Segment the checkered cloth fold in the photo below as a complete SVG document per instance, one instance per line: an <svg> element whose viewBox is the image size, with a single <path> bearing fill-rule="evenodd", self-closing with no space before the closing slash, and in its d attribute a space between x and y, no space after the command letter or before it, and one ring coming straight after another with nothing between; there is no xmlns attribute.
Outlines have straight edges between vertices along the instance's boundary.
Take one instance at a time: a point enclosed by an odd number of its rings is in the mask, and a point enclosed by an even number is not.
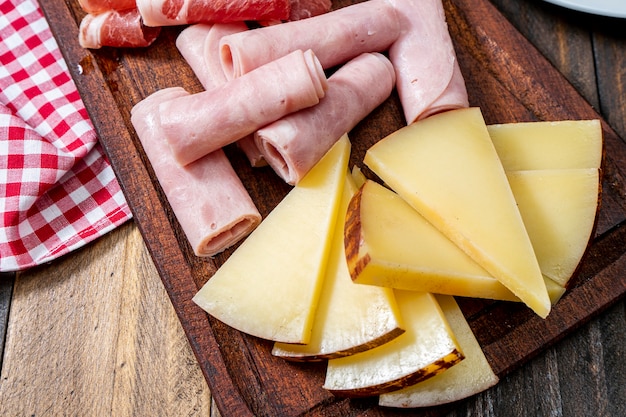
<svg viewBox="0 0 626 417"><path fill-rule="evenodd" d="M94 240L131 218L131 214L110 165L103 152L85 108L46 20L35 0L0 0L0 271L23 270L55 259Z"/></svg>

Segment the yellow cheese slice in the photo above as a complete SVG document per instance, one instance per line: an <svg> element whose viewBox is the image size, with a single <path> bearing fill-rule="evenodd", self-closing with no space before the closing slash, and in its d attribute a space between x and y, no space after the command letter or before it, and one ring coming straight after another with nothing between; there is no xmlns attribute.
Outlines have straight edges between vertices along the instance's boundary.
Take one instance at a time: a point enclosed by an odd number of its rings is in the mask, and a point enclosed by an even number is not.
<svg viewBox="0 0 626 417"><path fill-rule="evenodd" d="M464 399L481 392L495 385L499 379L492 369L483 353L482 349L453 297L444 295L437 295L436 298L448 322L458 341L459 345L465 356L464 360L447 370L426 380L399 390L381 395L379 399L379 405L389 407L409 408L418 407L429 407L448 403Z"/></svg>
<svg viewBox="0 0 626 417"><path fill-rule="evenodd" d="M240 331L266 339L290 343L306 343L310 340L311 327L323 280L333 230L346 176L350 145L348 138L344 135L295 187L286 196L234 252L193 298L194 302L214 317Z"/></svg>
<svg viewBox="0 0 626 417"><path fill-rule="evenodd" d="M600 168L603 149L603 145L601 125L599 120L577 120L573 121L537 122L513 123L490 125L487 128L505 170L509 171L526 170L561 169Z"/></svg>
<svg viewBox="0 0 626 417"><path fill-rule="evenodd" d="M360 285L355 285L352 281L347 267L343 241L344 220L348 205L356 190L352 177L347 175L344 187L342 202L337 218L326 274L313 325L310 343L300 345L281 343L275 343L272 352L276 356L292 360L315 360L344 356L372 348L388 341L403 333L400 314L393 291L389 288Z"/></svg>
<svg viewBox="0 0 626 417"><path fill-rule="evenodd" d="M346 246L347 265L354 282L408 290L415 290L443 294L514 301L520 301L506 287L486 271L426 220L404 200L394 192L373 181L367 180L352 200L346 221L344 241Z"/></svg>
<svg viewBox="0 0 626 417"><path fill-rule="evenodd" d="M365 396L378 395L429 378L451 367L463 359L463 355L440 307L432 294L420 292L395 290L396 298L406 326L404 333L391 341L375 348L349 356L328 361L324 387L337 395L350 396Z"/></svg>
<svg viewBox="0 0 626 417"><path fill-rule="evenodd" d="M577 268L588 246L594 228L599 200L599 170L595 168L585 169L519 171L506 173L538 260L542 273L560 285L565 287Z"/></svg>
<svg viewBox="0 0 626 417"><path fill-rule="evenodd" d="M551 304L537 260L503 168L489 135L479 108L468 108L440 113L405 127L383 139L367 151L364 162L387 184L444 234L541 317L547 317Z"/></svg>

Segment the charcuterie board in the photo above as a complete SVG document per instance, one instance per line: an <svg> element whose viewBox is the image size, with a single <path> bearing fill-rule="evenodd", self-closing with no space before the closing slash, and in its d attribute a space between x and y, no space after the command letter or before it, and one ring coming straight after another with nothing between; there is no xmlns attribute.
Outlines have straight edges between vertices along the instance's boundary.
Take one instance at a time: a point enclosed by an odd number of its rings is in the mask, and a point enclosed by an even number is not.
<svg viewBox="0 0 626 417"><path fill-rule="evenodd" d="M190 300L234 249L229 250L213 259L203 259L194 256L156 180L130 122L130 108L143 98L161 88L181 86L191 91L200 91L201 86L176 49L174 42L181 28L165 28L156 42L147 49L117 49L85 50L78 45L78 25L83 14L77 1L64 2L41 0L41 5L56 37L99 136L116 172L151 255L221 412L224 416L357 415L405 415L401 410L379 408L375 399L352 400L335 397L322 388L325 364L292 364L270 355L271 343L238 332L211 318ZM570 289L544 321L522 306L509 303L459 299L460 304L494 371L501 376L517 368L623 297L626 292L626 228L620 226L626 219L626 145L604 121L605 151L602 201L594 240ZM544 120L589 119L600 117L555 68L486 0L444 0L450 30L468 90L471 105L481 107L487 123ZM226 152L264 217L290 189L268 168L250 168L246 158L232 145ZM399 102L395 93L349 134L353 144L351 163L361 166L364 153L369 146L403 125ZM436 415L450 409L446 406L435 409L413 411L412 415ZM351 4L349 0L334 1L335 8Z"/></svg>

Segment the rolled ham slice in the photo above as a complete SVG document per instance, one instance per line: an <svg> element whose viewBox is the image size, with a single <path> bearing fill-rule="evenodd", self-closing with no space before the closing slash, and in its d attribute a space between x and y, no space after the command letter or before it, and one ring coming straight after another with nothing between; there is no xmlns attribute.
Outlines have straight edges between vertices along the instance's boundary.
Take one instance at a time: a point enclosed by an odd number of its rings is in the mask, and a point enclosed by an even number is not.
<svg viewBox="0 0 626 417"><path fill-rule="evenodd" d="M289 0L137 0L137 6L147 26L164 26L181 25L197 23L224 23L240 21L273 20L285 20L289 18L290 10Z"/></svg>
<svg viewBox="0 0 626 417"><path fill-rule="evenodd" d="M395 73L390 61L380 53L364 53L344 64L328 80L329 87L326 95L318 105L289 115L256 131L255 138L262 151L265 159L281 178L294 186L319 160L343 134L348 132L391 95L395 81Z"/></svg>
<svg viewBox="0 0 626 417"><path fill-rule="evenodd" d="M390 0L397 9L402 30L400 36L389 49L389 57L396 70L397 77L396 86L404 112L408 124L439 112L468 106L468 98L465 83L461 73L447 25L443 6L440 0Z"/></svg>
<svg viewBox="0 0 626 417"><path fill-rule="evenodd" d="M341 64L365 52L379 52L386 51L399 35L400 31L395 9L387 0L370 0L306 19L264 27L223 37L220 45L222 65L227 78L236 78L266 63L299 49L303 50L312 49L325 69Z"/></svg>
<svg viewBox="0 0 626 417"><path fill-rule="evenodd" d="M79 43L83 48L96 49L106 46L117 47L146 47L153 43L160 33L161 28L156 28L146 27L142 22L141 17L137 9L130 9L121 11L111 10L97 14L88 14L83 17L79 29Z"/></svg>
<svg viewBox="0 0 626 417"><path fill-rule="evenodd" d="M196 255L201 256L213 256L236 243L251 232L261 222L261 216L223 151L218 150L185 167L181 167L174 159L161 131L158 113L158 107L161 102L189 95L190 94L178 86L157 91L134 106L131 113L131 120L161 186L175 215Z"/></svg>
<svg viewBox="0 0 626 417"><path fill-rule="evenodd" d="M205 155L252 133L261 127L281 118L288 114L317 104L324 95L328 86L325 74L315 55L310 50L305 52L297 51L262 66L247 74L208 91L167 101L158 106L164 135L169 143L175 158L182 165L186 165Z"/></svg>
<svg viewBox="0 0 626 417"><path fill-rule="evenodd" d="M206 90L210 90L227 82L226 78L223 72L219 58L219 41L223 36L248 30L248 26L242 22L235 22L231 23L203 24L190 25L179 34L176 40L176 45L179 51ZM252 134L238 140L237 145L244 153L253 167L258 167L267 165L263 156L256 144Z"/></svg>
<svg viewBox="0 0 626 417"><path fill-rule="evenodd" d="M111 10L124 10L136 8L136 0L79 0L79 3L82 9L87 13L96 14Z"/></svg>

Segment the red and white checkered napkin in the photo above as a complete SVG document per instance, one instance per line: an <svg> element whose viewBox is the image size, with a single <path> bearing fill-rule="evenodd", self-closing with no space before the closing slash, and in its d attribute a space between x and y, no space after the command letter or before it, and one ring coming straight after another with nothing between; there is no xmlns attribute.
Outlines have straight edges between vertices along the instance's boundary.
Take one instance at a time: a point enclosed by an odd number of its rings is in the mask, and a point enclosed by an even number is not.
<svg viewBox="0 0 626 417"><path fill-rule="evenodd" d="M50 261L90 242L131 218L131 214L112 170L98 142L96 134L55 40L36 0L0 0L0 264L0 272L21 270Z"/></svg>

